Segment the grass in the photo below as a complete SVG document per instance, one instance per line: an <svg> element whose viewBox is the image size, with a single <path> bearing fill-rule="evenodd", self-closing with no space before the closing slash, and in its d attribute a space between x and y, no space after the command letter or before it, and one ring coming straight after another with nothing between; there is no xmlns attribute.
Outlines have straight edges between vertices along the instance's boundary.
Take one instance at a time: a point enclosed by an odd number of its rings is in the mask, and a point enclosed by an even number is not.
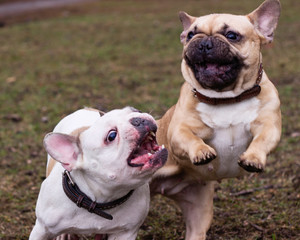
<svg viewBox="0 0 300 240"><path fill-rule="evenodd" d="M0 54L1 58L0 73L0 140L0 239L27 239L35 220L34 209L40 185L45 176L46 154L42 146L42 139L64 115L84 106L96 107L105 110L131 105L158 118L172 105L176 102L183 79L180 72L181 46L179 38L182 29L177 14L181 9L193 15L200 15L215 12L248 13L260 4L258 0L252 1L198 1L194 0L180 1L136 1L132 0L116 1L104 1L45 14L36 16L38 20L9 25L0 29ZM299 2L291 0L283 0L281 16L273 45L263 50L265 70L278 89L282 103L283 123L283 133L281 143L269 158L266 171L258 175L253 174L240 180L234 179L225 180L217 187L214 203L214 218L207 239L284 239L295 240L300 238L300 176L299 172L300 108L299 98L300 84L300 65ZM151 209L148 217L140 230L138 239L184 239L184 225L181 213L173 202L161 196L156 196L151 203Z"/></svg>

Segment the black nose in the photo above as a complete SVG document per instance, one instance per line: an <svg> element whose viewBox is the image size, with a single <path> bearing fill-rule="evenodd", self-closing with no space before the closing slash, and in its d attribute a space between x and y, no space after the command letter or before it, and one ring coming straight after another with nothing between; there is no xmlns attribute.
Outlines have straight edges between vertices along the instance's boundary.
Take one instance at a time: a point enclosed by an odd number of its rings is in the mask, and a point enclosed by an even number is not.
<svg viewBox="0 0 300 240"><path fill-rule="evenodd" d="M156 124L153 121L142 118L136 117L137 118L132 118L130 121L130 122L137 130L142 131L140 130L152 131L156 132L157 128Z"/></svg>
<svg viewBox="0 0 300 240"><path fill-rule="evenodd" d="M208 53L212 50L210 49L213 49L213 43L211 38L210 37L207 37L203 38L201 42L200 41L200 45L199 48L202 53Z"/></svg>

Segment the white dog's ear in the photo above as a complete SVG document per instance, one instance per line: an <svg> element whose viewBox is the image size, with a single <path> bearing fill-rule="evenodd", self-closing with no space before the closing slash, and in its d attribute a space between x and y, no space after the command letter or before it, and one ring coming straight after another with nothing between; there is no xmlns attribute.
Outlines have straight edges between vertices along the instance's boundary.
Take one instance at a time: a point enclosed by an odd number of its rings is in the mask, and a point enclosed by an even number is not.
<svg viewBox="0 0 300 240"><path fill-rule="evenodd" d="M43 143L46 150L51 157L62 164L62 165L66 170L70 171L75 167L79 153L80 153L80 149L78 145L78 140L74 137L69 135L58 133L50 133L45 136Z"/></svg>
<svg viewBox="0 0 300 240"><path fill-rule="evenodd" d="M181 43L184 43L185 40L189 29L191 25L196 19L197 18L193 17L182 11L180 13L179 11L179 16L180 20L182 23L183 27L183 31L180 36Z"/></svg>
<svg viewBox="0 0 300 240"><path fill-rule="evenodd" d="M274 32L277 26L278 21L280 14L281 8L279 0L267 0L261 4L258 8L248 15L248 17L258 32L262 35L263 39L262 43L265 44L269 43L273 41Z"/></svg>

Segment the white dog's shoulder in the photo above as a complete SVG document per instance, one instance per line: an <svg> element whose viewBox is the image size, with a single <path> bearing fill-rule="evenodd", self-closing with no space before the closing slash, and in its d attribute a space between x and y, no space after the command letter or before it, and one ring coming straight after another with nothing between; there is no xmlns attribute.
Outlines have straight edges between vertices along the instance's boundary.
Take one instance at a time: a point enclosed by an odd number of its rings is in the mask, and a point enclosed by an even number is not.
<svg viewBox="0 0 300 240"><path fill-rule="evenodd" d="M100 234L113 232L115 233L110 235L122 235L126 236L126 231L130 235L136 235L141 222L143 222L146 217L149 210L150 194L149 185L145 184L136 189L131 196L129 200L118 206L112 209L105 210L105 212L114 216L113 220L108 220L91 213L82 208L77 207L75 204L71 204L68 198L61 187L52 188L57 183L57 177L61 176L60 169L52 169L58 173L52 174L42 183L40 196L49 194L49 189L52 189L52 198L44 198L37 201L36 209L38 221L41 228L47 225L48 231L60 234L67 232L71 234L84 234L89 235L92 233L96 233ZM65 222L72 222L71 226L66 226ZM56 207L58 202L61 207ZM135 239L135 237L131 237L127 239ZM128 238L119 238L123 240ZM86 219L83 222L82 219Z"/></svg>

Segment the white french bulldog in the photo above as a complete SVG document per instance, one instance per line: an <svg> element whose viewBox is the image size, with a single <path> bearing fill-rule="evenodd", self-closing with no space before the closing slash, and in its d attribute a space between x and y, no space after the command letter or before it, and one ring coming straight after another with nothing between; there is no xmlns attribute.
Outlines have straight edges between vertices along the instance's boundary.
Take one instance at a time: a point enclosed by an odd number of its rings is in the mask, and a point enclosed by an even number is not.
<svg viewBox="0 0 300 240"><path fill-rule="evenodd" d="M157 144L155 135L157 128L155 121L149 114L142 113L130 107L119 110L113 110L101 116L97 110L91 109L81 109L63 118L55 128L53 133L47 134L44 139L44 145L48 154L47 177L42 184L36 207L36 223L30 235L29 240L41 240L52 239L60 235L65 239L70 238L71 234L81 234L85 235L98 234L97 238L101 240L101 235L106 237L110 240L115 239L126 240L135 239L139 228L146 217L149 209L150 196L148 183L156 170L163 166L167 159L167 150ZM54 164L57 160L60 164Z"/></svg>

